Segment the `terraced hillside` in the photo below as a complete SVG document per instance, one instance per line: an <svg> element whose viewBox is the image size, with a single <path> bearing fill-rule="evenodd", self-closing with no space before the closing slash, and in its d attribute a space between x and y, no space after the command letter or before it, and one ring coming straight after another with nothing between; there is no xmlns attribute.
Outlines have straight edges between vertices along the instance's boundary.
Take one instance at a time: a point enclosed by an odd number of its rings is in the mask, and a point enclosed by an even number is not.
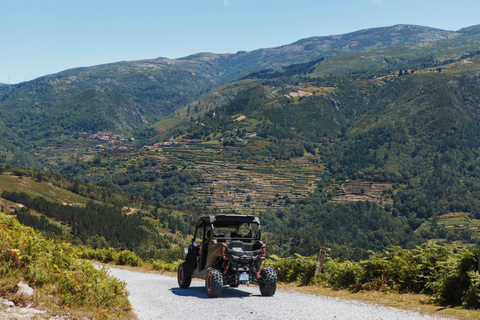
<svg viewBox="0 0 480 320"><path fill-rule="evenodd" d="M210 199L209 207L224 210L232 209L247 212L253 210L281 207L306 198L315 190L316 182L321 176L321 168L316 165L312 164L308 156L287 161L257 160L239 160L232 162L219 160L207 161L195 161L196 167L205 179L196 188L198 195Z"/></svg>
<svg viewBox="0 0 480 320"><path fill-rule="evenodd" d="M338 191L333 200L338 202L357 201L370 201L375 202L381 205L390 204L394 203L391 197L387 197L392 188L392 184L390 183L371 182L359 181L349 181L341 184L342 186L337 189Z"/></svg>

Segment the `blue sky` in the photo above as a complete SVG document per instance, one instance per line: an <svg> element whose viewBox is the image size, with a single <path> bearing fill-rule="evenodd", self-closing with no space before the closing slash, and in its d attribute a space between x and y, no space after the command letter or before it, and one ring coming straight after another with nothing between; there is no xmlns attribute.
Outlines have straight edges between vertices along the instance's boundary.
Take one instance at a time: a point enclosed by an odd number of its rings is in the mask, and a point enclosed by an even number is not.
<svg viewBox="0 0 480 320"><path fill-rule="evenodd" d="M346 33L368 28L388 26L399 24L414 24L454 31L464 27L480 24L480 0L458 0L454 1L438 0L275 0L131 0L2 0L0 4L0 29L2 33L0 45L0 82L13 84L75 67L89 66L113 62L154 58L158 57L177 58L200 52L234 53L240 50L252 50L289 44L303 38Z"/></svg>

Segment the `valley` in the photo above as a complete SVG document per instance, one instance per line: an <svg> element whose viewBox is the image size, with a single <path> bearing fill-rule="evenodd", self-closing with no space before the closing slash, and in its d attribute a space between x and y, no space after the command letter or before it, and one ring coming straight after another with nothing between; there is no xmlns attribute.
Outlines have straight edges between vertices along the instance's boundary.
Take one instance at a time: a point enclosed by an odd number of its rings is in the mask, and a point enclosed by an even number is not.
<svg viewBox="0 0 480 320"><path fill-rule="evenodd" d="M398 25L390 27L363 30L344 35L303 39L285 46L231 54L200 53L176 60L162 58L109 64L68 70L17 85L0 87L0 162L7 166L2 191L25 192L58 203L85 205L91 200L120 207L132 215L155 220L155 231L179 236L172 244L179 245L187 230L183 223L201 214L230 212L261 215L266 221L266 229L273 233L283 232L291 241L273 238L279 255L315 254L321 244L352 246L359 250L355 255L339 254L341 258L361 259L370 250L380 250L392 244L410 248L431 239L466 246L476 245L480 240L475 220L480 219L480 199L475 192L480 189L478 117L480 79L480 28L472 27L452 32L417 26ZM63 188L90 200L70 198L58 201L54 190L36 191L37 173L59 176ZM443 222L460 213L469 223L448 224ZM14 169L26 172L16 181ZM301 243L310 243L311 247L297 247ZM155 211L168 212L161 217ZM352 215L365 215L355 220Z"/></svg>
<svg viewBox="0 0 480 320"><path fill-rule="evenodd" d="M87 301L77 285L109 287L108 309L121 302L118 314L130 314L124 285L103 278L77 258L171 272L176 270L192 237L195 223L200 216L219 214L253 214L262 221L262 237L268 245L268 264L275 267L280 281L354 291L405 292L428 295L428 301L471 308L480 306L477 268L480 222L480 25L453 31L410 25L394 26L362 30L342 35L306 38L284 46L226 54L200 53L177 59L161 58L119 62L67 70L14 85L0 85L0 215L1 221L0 258L9 266L0 271L11 277L0 284L0 291L12 293L18 274L29 279L46 293L58 278L57 305L68 306ZM314 277L319 251L325 249L325 269ZM95 286L80 278L76 268L99 279ZM28 245L46 245L38 253ZM93 301L99 311L104 307L99 301ZM68 252L65 260L59 252Z"/></svg>

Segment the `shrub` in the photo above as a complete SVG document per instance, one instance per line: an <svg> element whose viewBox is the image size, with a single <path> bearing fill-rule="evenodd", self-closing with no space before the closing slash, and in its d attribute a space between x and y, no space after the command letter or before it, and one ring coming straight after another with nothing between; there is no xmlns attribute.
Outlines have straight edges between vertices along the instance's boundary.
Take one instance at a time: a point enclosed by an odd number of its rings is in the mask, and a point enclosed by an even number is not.
<svg viewBox="0 0 480 320"><path fill-rule="evenodd" d="M269 259L264 262L264 266L272 266L276 269L277 277L278 281L287 282L298 282L303 285L305 285L312 281L314 276L317 263L317 258L313 256L311 257L305 257L295 253L295 258L279 258L273 254L270 259Z"/></svg>
<svg viewBox="0 0 480 320"><path fill-rule="evenodd" d="M152 260L150 263L150 268L154 270L161 271L177 272L179 265L184 261L182 260L178 260L172 263L168 263L162 260Z"/></svg>
<svg viewBox="0 0 480 320"><path fill-rule="evenodd" d="M465 307L472 308L476 308L476 309L480 308L480 275L478 271L469 271L468 275L470 279L470 285L469 287L466 291L462 299L462 303Z"/></svg>
<svg viewBox="0 0 480 320"><path fill-rule="evenodd" d="M322 279L329 285L336 289L343 288L354 288L357 284L357 280L361 271L361 268L359 264L351 261L340 262L336 261L325 262L323 272L324 272L320 278L320 280Z"/></svg>
<svg viewBox="0 0 480 320"><path fill-rule="evenodd" d="M116 264L121 265L139 266L142 265L142 261L137 255L130 251L126 250L124 251L123 251L118 254Z"/></svg>
<svg viewBox="0 0 480 320"><path fill-rule="evenodd" d="M473 307L476 305L480 304L480 300L474 300L475 296L478 296L478 279L477 275L478 261L478 250L473 251L471 250L462 250L459 254L453 255L447 260L442 263L438 278L432 285L437 301L442 304L453 305L458 305L462 304L467 307Z"/></svg>
<svg viewBox="0 0 480 320"><path fill-rule="evenodd" d="M55 294L61 295L61 302L66 305L91 305L103 307L121 308L125 310L130 310L130 304L127 298L128 294L125 288L125 284L120 282L114 278L109 277L104 271L94 268L91 263L78 259L78 250L69 244L51 241L44 238L31 228L23 226L12 216L0 213L0 275L2 290L12 293L17 279L22 278L32 286L39 288L50 284Z"/></svg>
<svg viewBox="0 0 480 320"><path fill-rule="evenodd" d="M433 293L428 285L436 280L440 271L439 263L447 260L452 253L451 249L430 242L411 250L403 249L399 247L392 247L382 252L373 254L369 259L359 262L362 269L358 279L358 284L361 289L380 290L392 290L400 292Z"/></svg>
<svg viewBox="0 0 480 320"><path fill-rule="evenodd" d="M79 259L77 255L78 249L68 244L47 240L31 228L23 226L12 216L0 213L0 284L2 291L13 293L14 284L19 278L23 278L32 286L40 288L46 285L51 285L54 294L61 296L61 303L68 305L91 305L102 307L119 308L123 310L130 310L130 305L127 298L128 294L125 288L125 284L107 275L104 271L94 268L91 263Z"/></svg>
<svg viewBox="0 0 480 320"><path fill-rule="evenodd" d="M79 247L79 256L84 259L95 260L105 263L113 262L117 265L122 265L139 266L143 265L142 259L132 252L128 250L118 251L113 248L109 248L93 249L89 247Z"/></svg>

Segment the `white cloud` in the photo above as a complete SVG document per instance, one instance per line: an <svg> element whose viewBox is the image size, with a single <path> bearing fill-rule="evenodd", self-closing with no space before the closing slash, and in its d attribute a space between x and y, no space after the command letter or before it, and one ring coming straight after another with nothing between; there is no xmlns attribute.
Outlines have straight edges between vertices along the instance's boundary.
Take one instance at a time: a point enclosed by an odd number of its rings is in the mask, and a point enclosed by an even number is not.
<svg viewBox="0 0 480 320"><path fill-rule="evenodd" d="M224 6L229 6L230 5L230 1L228 0L223 0L223 1Z"/></svg>

